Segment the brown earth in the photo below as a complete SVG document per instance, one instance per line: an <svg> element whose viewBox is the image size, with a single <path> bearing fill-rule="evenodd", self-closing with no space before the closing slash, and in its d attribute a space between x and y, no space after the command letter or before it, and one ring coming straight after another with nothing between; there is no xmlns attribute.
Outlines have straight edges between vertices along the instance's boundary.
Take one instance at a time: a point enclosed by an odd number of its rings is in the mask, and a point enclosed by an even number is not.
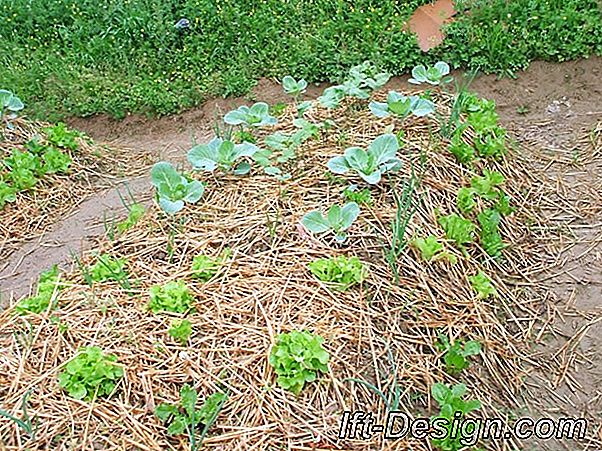
<svg viewBox="0 0 602 451"><path fill-rule="evenodd" d="M543 370L534 371L526 382L524 400L531 410L545 416L585 416L590 419L588 434L602 439L602 239L602 87L599 82L602 70L602 58L592 58L563 64L535 63L515 80L485 76L476 79L470 88L482 96L495 99L504 126L511 130L519 143L545 177L557 180L561 196L551 196L541 214L563 231L560 241L544 244L552 267L547 273L531 274L525 276L545 280L555 301L549 313L550 329L535 345L535 355L543 364ZM217 99L179 115L155 119L132 116L118 122L104 116L71 120L69 125L84 131L96 140L115 146L125 146L137 151L154 152L158 159L181 160L194 142L209 139L214 121L235 106L248 101L262 100L272 104L287 100L278 84L270 80L262 80L248 97L236 99ZM69 264L71 253L90 246L103 231L103 215L123 214L123 206L114 189L86 201L39 239L29 242L12 254L0 272L0 294L9 298L25 294L40 272L55 263ZM134 196L141 201L149 203L152 191L147 176L126 182ZM533 449L575 449L575 443L566 440L562 442L533 443ZM392 79L389 88L407 86L407 78ZM311 86L310 97L316 97L325 86ZM584 443L577 449L601 449Z"/></svg>

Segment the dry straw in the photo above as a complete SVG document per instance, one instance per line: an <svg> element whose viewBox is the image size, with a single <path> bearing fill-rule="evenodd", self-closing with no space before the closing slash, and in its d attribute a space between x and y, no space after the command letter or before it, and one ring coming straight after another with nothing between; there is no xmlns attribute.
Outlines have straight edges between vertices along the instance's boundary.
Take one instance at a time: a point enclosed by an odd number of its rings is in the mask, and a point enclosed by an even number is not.
<svg viewBox="0 0 602 451"><path fill-rule="evenodd" d="M115 240L101 239L96 250L127 258L132 292L128 295L117 283L107 282L89 287L76 267L64 275L57 309L51 313L19 317L9 310L0 315L0 397L3 407L17 413L23 393L32 388L29 412L40 420L35 445L12 422L0 421L0 434L9 449L65 449L158 450L187 449L185 437L169 437L152 411L161 402L177 402L179 388L186 382L196 387L203 398L218 390L227 390L230 396L203 445L210 449L227 450L430 449L427 441L382 442L377 434L371 441L353 442L336 439L343 410L371 410L380 421L387 415L383 401L373 392L347 378L361 378L387 393L396 387L399 393L399 409L417 417L436 414L429 388L436 382L468 384L470 397L484 402L478 415L509 418L509 410L524 405L520 393L527 366L535 365L528 348L549 308L545 290L535 280L535 274L551 264L541 256L541 241L552 233L537 220L537 206L546 189L525 159L515 150L503 161L487 164L507 177L506 189L519 210L504 221L501 233L510 246L499 261L492 260L476 245L469 248L470 259L446 245L458 258L458 264L422 261L414 249L408 247L399 257L400 279L396 285L384 257L395 209L391 188L384 182L373 188L373 207L364 206L344 246L327 237L309 237L298 224L303 214L343 202L342 191L350 181L339 183L326 179L326 161L352 145L366 146L394 120L376 120L362 103L348 101L339 110L314 109L308 115L311 121L333 120L332 126L300 148L292 180L284 183L256 172L247 177L217 175L207 180L206 197L174 218L167 218L154 208L137 226ZM434 218L437 208L444 215L455 211L455 193L483 168L480 162L473 170L459 165L438 137L435 120L407 118L403 123L405 146L398 152L405 166L393 179L399 190L413 167L419 169L421 154L427 163L415 199L421 199L406 236L443 235ZM325 337L325 346L331 354L330 371L295 396L277 387L267 357L278 333L302 328ZM87 403L71 399L58 387L57 374L80 347L95 345L117 356L126 373L111 397ZM195 310L187 315L194 330L188 346L181 346L166 333L175 315L153 314L146 310L150 285L185 279L196 298ZM344 292L333 291L312 276L306 265L314 259L336 255L358 256L369 268L370 276L361 287ZM484 351L467 370L455 378L446 374L435 344L439 331L451 337L481 341ZM216 277L203 284L191 277L191 259L198 254L217 256L228 246L233 252ZM478 300L466 278L484 270L493 279L500 297ZM292 131L293 108L289 108L276 128L284 132ZM513 442L486 442L487 449L511 449ZM449 98L439 94L439 111L448 114ZM88 253L82 263L91 264L95 257Z"/></svg>

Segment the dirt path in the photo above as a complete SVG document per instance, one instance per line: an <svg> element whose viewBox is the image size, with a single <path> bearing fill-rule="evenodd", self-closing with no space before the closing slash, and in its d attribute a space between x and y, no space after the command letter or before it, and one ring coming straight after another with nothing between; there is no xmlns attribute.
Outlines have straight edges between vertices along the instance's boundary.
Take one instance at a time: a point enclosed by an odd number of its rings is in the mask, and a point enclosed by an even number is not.
<svg viewBox="0 0 602 451"><path fill-rule="evenodd" d="M507 79L497 80L491 76L476 79L471 88L483 96L495 99L503 122L542 164L548 177L556 178L564 190L564 200L552 201L548 212L550 220L567 229L567 234L574 237L562 243L550 243L558 248L564 248L552 273L544 275L558 300L553 323L553 333L538 344L534 356L546 362L545 371L535 372L527 382L526 400L545 416L563 412L577 416L586 415L590 418L602 418L602 201L602 150L581 140L588 129L595 136L596 122L602 120L602 88L599 81L602 70L602 58L591 59L561 64L535 63L516 80ZM157 159L181 160L194 142L203 141L211 137L214 120L233 107L246 101L263 100L271 104L287 100L278 84L263 80L250 95L243 99L213 100L198 108L179 115L153 120L132 116L118 122L105 117L71 120L70 125L86 132L97 141L157 153ZM55 263L68 264L72 252L78 253L103 232L103 215L123 214L123 205L114 189L83 202L74 213L55 225L52 230L36 241L27 243L11 256L0 271L0 292L5 297L24 295L40 271ZM140 201L149 202L152 190L147 176L127 182L133 195ZM573 449L571 443L559 444L550 442L537 449ZM391 87L407 86L406 78L392 80ZM316 97L324 87L311 86L310 97ZM601 434L599 420L597 425L590 425L590 434Z"/></svg>

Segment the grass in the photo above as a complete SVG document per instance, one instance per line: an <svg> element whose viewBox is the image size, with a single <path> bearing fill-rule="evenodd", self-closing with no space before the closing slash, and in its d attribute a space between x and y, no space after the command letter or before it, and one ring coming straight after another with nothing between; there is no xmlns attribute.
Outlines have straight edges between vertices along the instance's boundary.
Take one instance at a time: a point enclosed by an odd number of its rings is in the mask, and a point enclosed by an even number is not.
<svg viewBox="0 0 602 451"><path fill-rule="evenodd" d="M119 118L130 112L164 115L191 107L212 96L240 95L249 91L259 77L294 75L312 82L338 79L350 66L369 59L395 75L406 72L417 63L444 59L456 66L508 74L525 67L532 59L565 60L602 52L602 20L596 0L516 0L458 1L460 11L470 3L470 14L461 13L449 28L447 40L443 46L426 55L418 49L414 36L402 30L404 23L416 7L427 0L410 0L405 2L362 0L351 2L340 0L319 0L243 2L231 0L109 0L101 3L84 0L0 0L0 13L7 19L0 22L0 76L3 88L12 90L25 101L30 116L58 119L64 116L84 116L103 112ZM181 18L189 18L190 30L178 30L173 25Z"/></svg>

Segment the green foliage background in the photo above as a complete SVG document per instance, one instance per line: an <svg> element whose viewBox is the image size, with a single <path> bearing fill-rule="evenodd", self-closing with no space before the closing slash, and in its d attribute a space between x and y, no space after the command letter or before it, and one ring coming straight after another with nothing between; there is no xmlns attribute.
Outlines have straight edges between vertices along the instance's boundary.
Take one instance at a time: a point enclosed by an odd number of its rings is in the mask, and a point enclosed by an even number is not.
<svg viewBox="0 0 602 451"><path fill-rule="evenodd" d="M312 81L336 80L352 66L368 59L395 75L406 72L417 63L445 59L455 67L478 68L483 71L510 74L536 59L560 61L602 52L602 18L597 0L465 0L457 2L461 13L450 27L445 44L425 56L418 48L414 36L403 31L403 25L414 9L428 1L417 0L210 0L0 0L0 77L2 88L12 90L26 102L28 115L54 119L67 115L87 115L104 112L120 118L128 112L167 114L195 105L212 96L242 94L248 91L259 77L292 75ZM179 32L173 25L182 17L190 19L191 26L189 32Z"/></svg>

